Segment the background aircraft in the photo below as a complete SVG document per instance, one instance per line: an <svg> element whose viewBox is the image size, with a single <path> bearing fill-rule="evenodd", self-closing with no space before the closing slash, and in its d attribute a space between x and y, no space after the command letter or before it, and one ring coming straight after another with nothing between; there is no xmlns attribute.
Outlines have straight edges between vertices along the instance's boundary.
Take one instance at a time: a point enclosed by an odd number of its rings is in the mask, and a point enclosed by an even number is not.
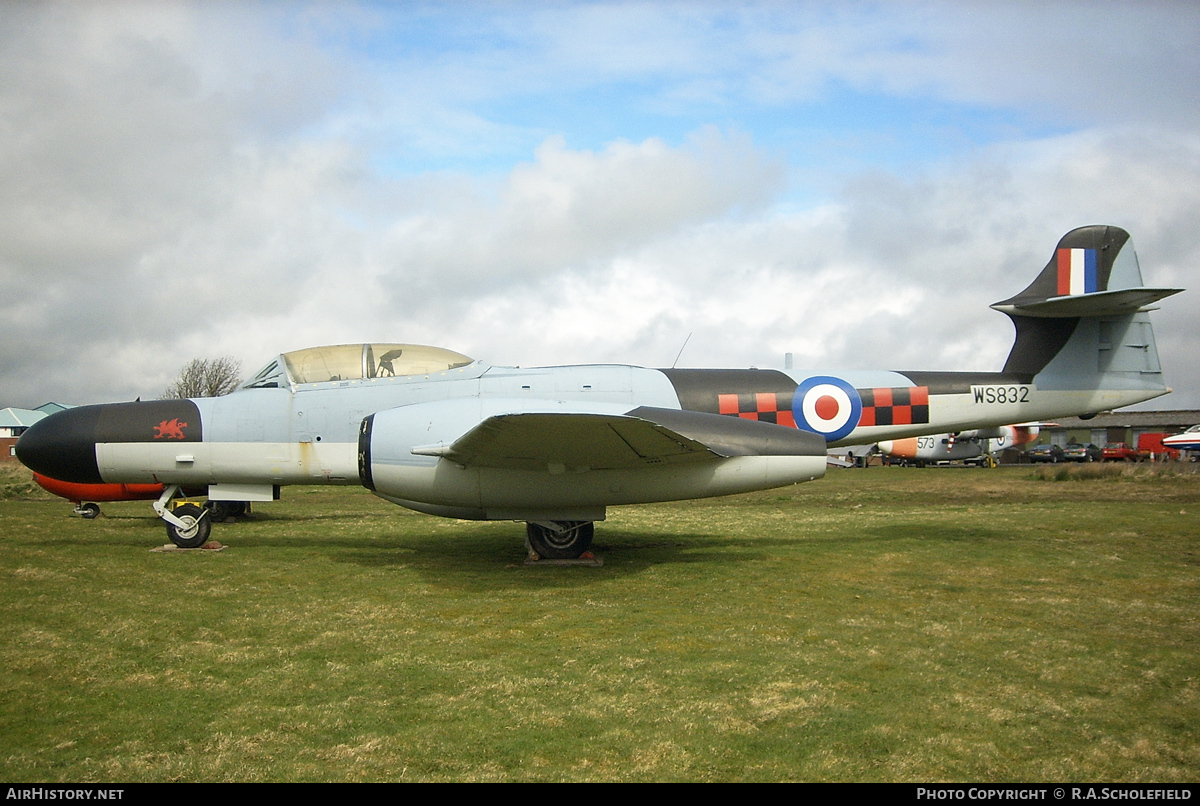
<svg viewBox="0 0 1200 806"><path fill-rule="evenodd" d="M161 483L142 484L102 483L98 484L67 482L34 473L34 481L46 491L75 503L75 513L86 519L94 519L101 514L99 503L108 502L158 499L163 493L165 485ZM229 501L210 501L207 506L211 519L220 522L231 516L245 515L248 506L245 502ZM199 497L206 495L208 489L202 485L199 489L191 488L181 491L188 495Z"/></svg>
<svg viewBox="0 0 1200 806"><path fill-rule="evenodd" d="M825 473L827 448L1097 412L1154 398L1166 392L1146 306L1179 290L1145 287L1128 233L1116 227L1089 226L1065 234L1049 262L1024 291L991 307L1006 313L1016 326L1016 340L1002 372L986 373L860 371L842 374L750 369L653 369L616 365L525 368L493 366L445 349L401 344L342 345L288 352L271 361L238 391L221 398L123 403L81 407L51 415L25 431L16 448L24 464L50 477L82 483L163 483L166 487L154 506L178 546L201 545L208 536L208 517L199 506L166 507L180 485L207 485L209 500L271 500L287 484L361 484L389 501L426 513L456 518L527 521L526 535L535 553L548 558L578 557L591 545L594 523L613 505L694 498L770 488L818 478Z"/></svg>
<svg viewBox="0 0 1200 806"><path fill-rule="evenodd" d="M994 428L976 429L958 432L882 441L877 444L878 449L883 455L907 460L921 465L943 461L968 460L991 456L999 451L1032 442L1039 434L1040 424L1002 426Z"/></svg>
<svg viewBox="0 0 1200 806"><path fill-rule="evenodd" d="M94 519L101 513L99 502L146 500L158 499L165 487L162 483L139 484L112 483L108 484L88 484L61 481L38 473L33 473L34 481L46 491L75 503L75 513L87 519Z"/></svg>
<svg viewBox="0 0 1200 806"><path fill-rule="evenodd" d="M1187 429L1183 433L1163 438L1162 443L1164 446L1178 450L1195 451L1200 451L1200 425L1196 425Z"/></svg>

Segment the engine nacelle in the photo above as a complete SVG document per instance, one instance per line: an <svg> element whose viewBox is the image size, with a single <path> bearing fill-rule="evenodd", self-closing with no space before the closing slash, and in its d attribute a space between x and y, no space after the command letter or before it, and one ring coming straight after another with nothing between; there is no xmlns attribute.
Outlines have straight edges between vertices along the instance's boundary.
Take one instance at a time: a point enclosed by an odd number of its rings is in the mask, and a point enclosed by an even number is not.
<svg viewBox="0 0 1200 806"><path fill-rule="evenodd" d="M716 496L777 487L822 477L827 464L823 437L777 426L704 413L673 411L663 417L678 434L692 427L714 441L714 428L724 437L752 432L751 436L784 434L796 444L792 454L723 455L705 450L674 461L648 458L631 466L577 466L552 460L541 466L530 466L528 461L460 463L449 446L493 415L513 413L511 402L474 399L417 404L378 412L364 419L360 430L358 456L360 481L386 500L432 514L473 519L556 520L602 520L606 506ZM544 401L520 402L520 407L530 412L603 416L645 425L653 410L641 409L632 415L614 403L612 413L598 414L594 402L582 413L570 405Z"/></svg>

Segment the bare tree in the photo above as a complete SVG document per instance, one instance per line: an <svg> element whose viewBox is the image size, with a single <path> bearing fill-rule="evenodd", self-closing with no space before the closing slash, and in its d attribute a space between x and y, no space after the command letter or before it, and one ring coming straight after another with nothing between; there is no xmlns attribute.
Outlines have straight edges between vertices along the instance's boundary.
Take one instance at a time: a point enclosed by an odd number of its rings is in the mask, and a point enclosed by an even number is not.
<svg viewBox="0 0 1200 806"><path fill-rule="evenodd" d="M231 357L209 359L194 359L183 368L177 377L162 393L162 399L224 396L237 389L241 382L241 362Z"/></svg>

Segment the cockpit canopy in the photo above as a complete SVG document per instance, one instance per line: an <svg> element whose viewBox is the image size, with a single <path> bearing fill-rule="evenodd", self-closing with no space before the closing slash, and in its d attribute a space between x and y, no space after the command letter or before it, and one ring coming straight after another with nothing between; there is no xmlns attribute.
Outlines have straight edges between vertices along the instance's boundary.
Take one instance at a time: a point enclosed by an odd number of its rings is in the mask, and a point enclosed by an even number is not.
<svg viewBox="0 0 1200 806"><path fill-rule="evenodd" d="M414 344L368 343L317 347L285 353L267 365L242 386L247 389L305 384L433 374L472 364L474 359L447 349Z"/></svg>

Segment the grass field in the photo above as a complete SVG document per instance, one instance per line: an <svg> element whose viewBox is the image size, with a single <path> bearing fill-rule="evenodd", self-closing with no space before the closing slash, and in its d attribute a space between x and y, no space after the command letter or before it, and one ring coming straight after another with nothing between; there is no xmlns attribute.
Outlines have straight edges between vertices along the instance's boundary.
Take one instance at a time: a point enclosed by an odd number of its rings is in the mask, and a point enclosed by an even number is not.
<svg viewBox="0 0 1200 806"><path fill-rule="evenodd" d="M1200 769L1200 475L1111 470L1056 480L1056 471L874 468L832 471L819 482L771 492L695 502L612 509L594 546L604 568L526 568L519 524L460 522L407 513L357 489L291 488L248 521L213 527L225 552L149 553L166 538L148 503L108 504L95 522L69 516L71 505L6 482L0 500L0 778L12 781L502 780L1197 781Z"/></svg>

